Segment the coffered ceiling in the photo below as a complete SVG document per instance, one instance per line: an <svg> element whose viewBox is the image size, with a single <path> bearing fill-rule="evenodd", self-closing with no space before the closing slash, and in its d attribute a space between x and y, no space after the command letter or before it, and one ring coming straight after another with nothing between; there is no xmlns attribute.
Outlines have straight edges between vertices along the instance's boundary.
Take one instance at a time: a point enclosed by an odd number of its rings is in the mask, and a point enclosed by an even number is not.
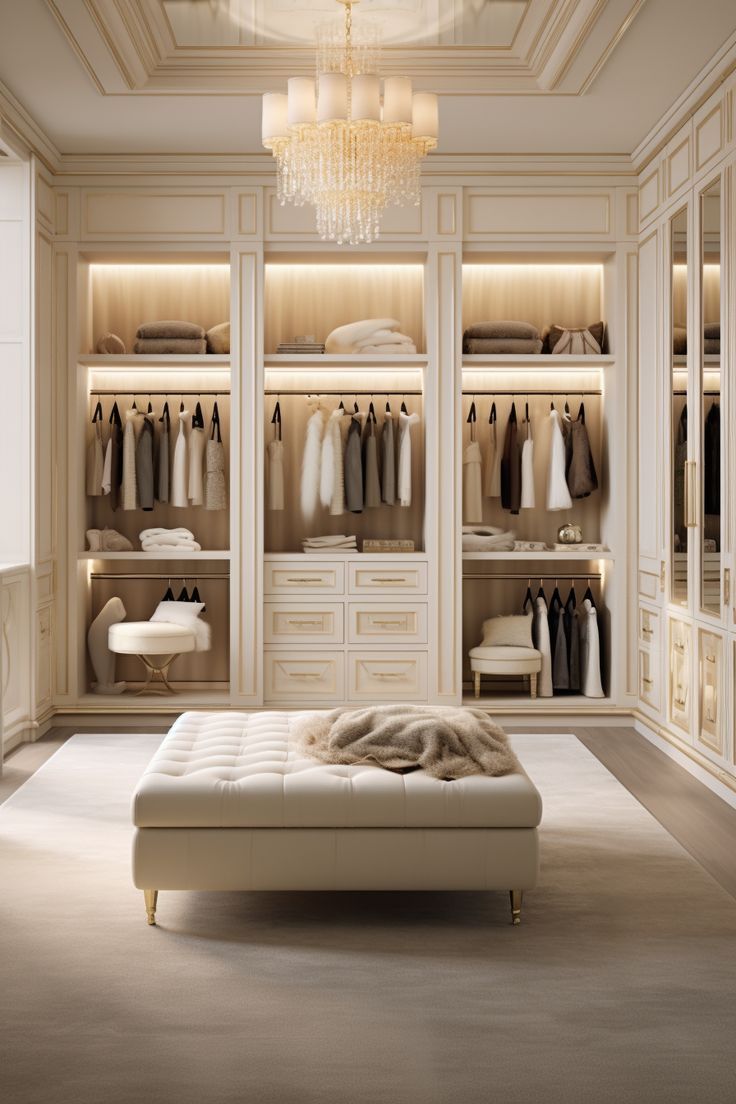
<svg viewBox="0 0 736 1104"><path fill-rule="evenodd" d="M629 155L676 100L698 88L689 87L715 55L736 45L736 5L733 0L481 0L363 0L354 9L354 27L380 25L383 40L382 71L408 73L417 87L440 92L441 154ZM314 40L319 23L342 18L342 6L327 0L0 0L0 91L17 111L29 115L62 155L242 155L260 152L260 93L284 89L287 76L314 72Z"/></svg>

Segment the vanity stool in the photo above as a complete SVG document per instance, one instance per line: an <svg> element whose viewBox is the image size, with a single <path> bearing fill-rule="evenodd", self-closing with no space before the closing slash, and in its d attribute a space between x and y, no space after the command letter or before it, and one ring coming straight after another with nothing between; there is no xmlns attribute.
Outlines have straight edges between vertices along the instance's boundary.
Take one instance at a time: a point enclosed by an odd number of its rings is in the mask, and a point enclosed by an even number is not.
<svg viewBox="0 0 736 1104"><path fill-rule="evenodd" d="M186 626L168 622L141 621L137 622L120 622L110 626L108 634L108 647L111 652L137 655L146 669L147 680L137 693L177 693L168 681L168 670L174 660L181 654L195 650L196 639L194 631Z"/></svg>
<svg viewBox="0 0 736 1104"><path fill-rule="evenodd" d="M529 678L531 699L535 699L537 695L537 677L542 665L542 655L537 649L516 646L490 645L481 644L469 650L470 668L474 675L474 692L476 699L480 696L481 674L506 675L521 675Z"/></svg>

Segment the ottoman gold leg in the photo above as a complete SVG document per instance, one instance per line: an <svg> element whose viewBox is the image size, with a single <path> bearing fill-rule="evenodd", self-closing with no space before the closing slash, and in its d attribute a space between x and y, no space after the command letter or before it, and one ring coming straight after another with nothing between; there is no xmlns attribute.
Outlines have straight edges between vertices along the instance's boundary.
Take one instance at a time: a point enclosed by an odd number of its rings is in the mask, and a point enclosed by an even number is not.
<svg viewBox="0 0 736 1104"><path fill-rule="evenodd" d="M155 914L157 905L158 890L152 889L147 889L143 891L144 896L147 918L147 923L152 926L156 924Z"/></svg>
<svg viewBox="0 0 736 1104"><path fill-rule="evenodd" d="M512 925L519 925L521 922L522 890L510 890L510 897L512 917Z"/></svg>
<svg viewBox="0 0 736 1104"><path fill-rule="evenodd" d="M475 698L480 698L481 678L481 673L478 671L474 671L474 692Z"/></svg>

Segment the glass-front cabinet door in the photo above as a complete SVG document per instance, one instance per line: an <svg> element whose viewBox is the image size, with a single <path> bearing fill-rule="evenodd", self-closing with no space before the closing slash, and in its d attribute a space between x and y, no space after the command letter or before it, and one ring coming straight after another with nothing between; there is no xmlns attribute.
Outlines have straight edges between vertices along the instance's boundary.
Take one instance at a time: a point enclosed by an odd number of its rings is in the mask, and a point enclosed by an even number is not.
<svg viewBox="0 0 736 1104"><path fill-rule="evenodd" d="M670 219L670 291L671 431L670 456L671 460L670 545L670 600L676 605L689 608L690 576L688 560L690 530L694 522L692 511L692 470L694 466L689 459L689 424L692 420L688 402L689 379L688 358L688 208L683 208Z"/></svg>
<svg viewBox="0 0 736 1104"><path fill-rule="evenodd" d="M698 365L699 407L699 525L697 545L697 558L700 594L700 606L703 612L721 617L724 578L722 546L725 529L722 518L721 349L721 313L722 307L721 282L721 182L720 177L700 193L699 230L699 293L697 314L699 318Z"/></svg>

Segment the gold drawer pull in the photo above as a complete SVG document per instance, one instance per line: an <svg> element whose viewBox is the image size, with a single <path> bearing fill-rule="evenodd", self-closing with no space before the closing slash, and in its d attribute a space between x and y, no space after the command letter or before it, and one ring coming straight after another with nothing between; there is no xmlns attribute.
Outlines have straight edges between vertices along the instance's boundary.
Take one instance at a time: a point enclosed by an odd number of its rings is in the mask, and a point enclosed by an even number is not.
<svg viewBox="0 0 736 1104"><path fill-rule="evenodd" d="M407 577L373 577L369 580L373 583L386 584L401 584L407 582Z"/></svg>
<svg viewBox="0 0 736 1104"><path fill-rule="evenodd" d="M298 584L319 584L325 581L324 577L287 577L286 582Z"/></svg>
<svg viewBox="0 0 736 1104"><path fill-rule="evenodd" d="M299 627L313 627L315 626L320 627L324 624L322 619L314 619L310 620L306 619L301 619L289 618L287 620L287 624Z"/></svg>
<svg viewBox="0 0 736 1104"><path fill-rule="evenodd" d="M403 678L405 674L404 672L374 672L374 677L383 680L395 680Z"/></svg>
<svg viewBox="0 0 736 1104"><path fill-rule="evenodd" d="M650 637L654 635L654 630L647 626L642 626L642 635L648 636Z"/></svg>
<svg viewBox="0 0 736 1104"><path fill-rule="evenodd" d="M685 651L685 645L677 641L673 642L673 647L675 651L683 655Z"/></svg>
<svg viewBox="0 0 736 1104"><path fill-rule="evenodd" d="M371 619L371 623L378 626L391 628L392 627L406 628L407 624L407 620L406 618L395 620L382 619L374 617Z"/></svg>
<svg viewBox="0 0 736 1104"><path fill-rule="evenodd" d="M710 664L714 664L716 663L716 659L715 655L711 654L706 654L705 658L704 656L706 662Z"/></svg>
<svg viewBox="0 0 736 1104"><path fill-rule="evenodd" d="M655 681L651 678L647 678L643 676L642 676L641 680L643 685L648 686L653 686Z"/></svg>
<svg viewBox="0 0 736 1104"><path fill-rule="evenodd" d="M303 681L318 681L322 679L324 672L319 672L315 673L311 672L290 672L286 672L288 678Z"/></svg>

